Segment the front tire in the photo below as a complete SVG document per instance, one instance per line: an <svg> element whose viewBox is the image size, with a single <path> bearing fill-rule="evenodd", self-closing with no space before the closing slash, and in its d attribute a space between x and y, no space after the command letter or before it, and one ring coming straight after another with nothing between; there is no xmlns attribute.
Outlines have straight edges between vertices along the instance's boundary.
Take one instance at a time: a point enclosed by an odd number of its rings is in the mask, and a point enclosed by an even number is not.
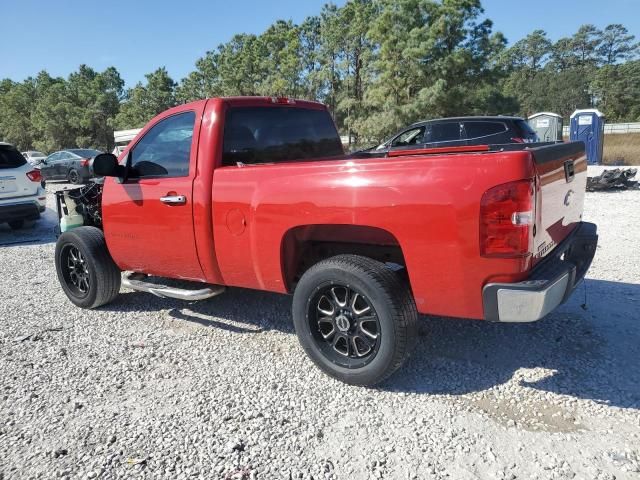
<svg viewBox="0 0 640 480"><path fill-rule="evenodd" d="M309 269L301 278L294 293L293 304L293 320L301 346L316 365L327 374L346 383L357 385L374 385L388 378L405 362L414 346L417 336L417 310L410 290L397 273L390 270L382 263L369 258L355 255L339 255L320 262Z"/></svg>
<svg viewBox="0 0 640 480"><path fill-rule="evenodd" d="M55 260L57 275L63 290L72 303L82 308L95 308L109 303L118 295L121 282L121 273L108 252L102 231L94 227L79 227L61 235L56 243Z"/></svg>

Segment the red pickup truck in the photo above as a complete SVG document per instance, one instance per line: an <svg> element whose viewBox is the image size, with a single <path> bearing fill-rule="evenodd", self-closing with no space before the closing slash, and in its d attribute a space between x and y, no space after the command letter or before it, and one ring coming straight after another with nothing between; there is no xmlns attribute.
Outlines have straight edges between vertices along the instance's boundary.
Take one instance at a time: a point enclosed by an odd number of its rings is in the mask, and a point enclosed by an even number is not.
<svg viewBox="0 0 640 480"><path fill-rule="evenodd" d="M381 157L357 158L344 154L333 120L323 104L282 98L240 97L207 99L173 108L152 119L118 158L106 153L94 159L94 172L105 177L104 183L58 193L59 212L66 230L57 241L55 260L61 286L73 304L90 309L114 301L122 285L163 297L200 300L222 293L225 287L241 287L293 294L293 320L302 348L323 371L348 383L370 385L384 380L404 362L416 340L417 313L501 322L537 321L567 299L592 262L597 242L596 225L581 221L586 179L584 144L479 146L395 151ZM81 226L71 230L69 216L82 215ZM186 287L164 279L185 279Z"/></svg>

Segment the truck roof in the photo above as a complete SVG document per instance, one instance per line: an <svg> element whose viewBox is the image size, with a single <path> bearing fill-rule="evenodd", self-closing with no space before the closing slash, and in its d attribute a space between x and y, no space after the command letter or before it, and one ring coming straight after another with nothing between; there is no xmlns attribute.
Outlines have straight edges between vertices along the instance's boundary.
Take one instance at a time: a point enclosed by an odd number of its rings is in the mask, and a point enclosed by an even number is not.
<svg viewBox="0 0 640 480"><path fill-rule="evenodd" d="M176 112L180 112L191 106L195 106L210 101L217 101L234 106L246 106L244 107L275 105L296 107L300 107L319 110L326 110L327 108L324 104L315 101L296 99L285 97L251 96L229 96L227 97L212 97L175 106L159 114L164 116Z"/></svg>
<svg viewBox="0 0 640 480"><path fill-rule="evenodd" d="M319 102L285 97L255 96L230 96L228 97L218 97L222 102L236 106L245 106L266 104L300 106L307 108L326 109L325 105Z"/></svg>
<svg viewBox="0 0 640 480"><path fill-rule="evenodd" d="M464 116L452 117L436 118L418 121L409 126L420 125L435 122L460 121L489 121L520 120L524 120L524 118L516 116L507 115L503 115L485 116L477 115L479 116Z"/></svg>

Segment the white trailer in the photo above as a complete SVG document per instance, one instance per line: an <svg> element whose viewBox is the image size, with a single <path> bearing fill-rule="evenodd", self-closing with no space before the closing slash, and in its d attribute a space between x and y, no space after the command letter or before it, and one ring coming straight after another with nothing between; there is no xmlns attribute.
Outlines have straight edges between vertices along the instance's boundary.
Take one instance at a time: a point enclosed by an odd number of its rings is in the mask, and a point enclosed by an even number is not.
<svg viewBox="0 0 640 480"><path fill-rule="evenodd" d="M114 135L115 145L114 149L112 153L117 156L124 150L131 140L133 140L135 137L141 130L140 128L136 129L130 129L126 130L114 131Z"/></svg>

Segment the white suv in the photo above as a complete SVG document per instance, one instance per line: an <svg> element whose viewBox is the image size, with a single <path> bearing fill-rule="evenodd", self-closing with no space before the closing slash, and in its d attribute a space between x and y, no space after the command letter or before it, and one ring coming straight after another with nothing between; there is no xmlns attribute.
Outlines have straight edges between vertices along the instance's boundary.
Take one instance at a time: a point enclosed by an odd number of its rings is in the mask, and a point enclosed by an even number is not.
<svg viewBox="0 0 640 480"><path fill-rule="evenodd" d="M14 229L19 229L24 225L24 221L38 219L41 212L45 211L46 197L45 189L41 186L41 178L40 171L31 166L14 146L0 142L0 223L6 222Z"/></svg>

